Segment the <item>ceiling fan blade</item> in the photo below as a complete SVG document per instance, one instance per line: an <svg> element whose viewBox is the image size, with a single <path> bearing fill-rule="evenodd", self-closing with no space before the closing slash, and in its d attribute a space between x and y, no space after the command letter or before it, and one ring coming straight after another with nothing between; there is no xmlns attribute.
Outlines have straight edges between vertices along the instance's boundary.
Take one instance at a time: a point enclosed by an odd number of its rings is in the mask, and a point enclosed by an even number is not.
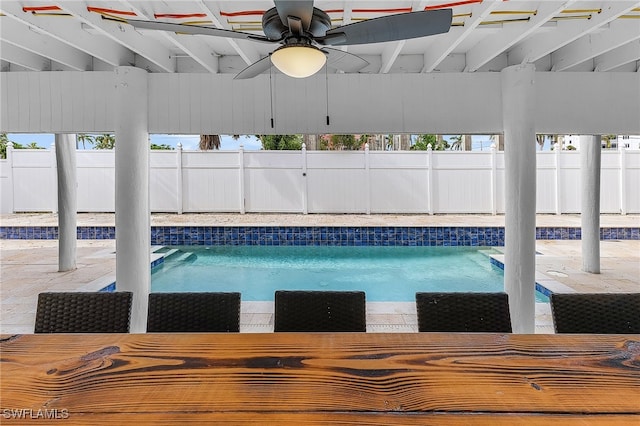
<svg viewBox="0 0 640 426"><path fill-rule="evenodd" d="M255 62L244 69L234 77L234 80L245 79L249 79L255 77L260 74L266 71L272 66L270 55Z"/></svg>
<svg viewBox="0 0 640 426"><path fill-rule="evenodd" d="M448 32L452 19L452 9L447 9L414 12L385 16L351 24L335 28L327 31L324 37L316 38L317 43L329 45L346 45L375 43L409 39Z"/></svg>
<svg viewBox="0 0 640 426"><path fill-rule="evenodd" d="M278 40L270 40L263 36L242 32L217 28L201 26L151 21L133 20L127 19L126 22L136 28L155 30L159 30L196 35L205 35L229 38L242 39L272 43Z"/></svg>
<svg viewBox="0 0 640 426"><path fill-rule="evenodd" d="M313 0L274 0L275 6L278 12L278 14L283 24L288 27L289 26L288 17L295 17L301 20L304 31L309 29L313 15Z"/></svg>
<svg viewBox="0 0 640 426"><path fill-rule="evenodd" d="M353 54L336 49L328 48L323 48L321 50L327 54L327 66L349 73L354 73L364 68L369 65L369 62L358 56Z"/></svg>

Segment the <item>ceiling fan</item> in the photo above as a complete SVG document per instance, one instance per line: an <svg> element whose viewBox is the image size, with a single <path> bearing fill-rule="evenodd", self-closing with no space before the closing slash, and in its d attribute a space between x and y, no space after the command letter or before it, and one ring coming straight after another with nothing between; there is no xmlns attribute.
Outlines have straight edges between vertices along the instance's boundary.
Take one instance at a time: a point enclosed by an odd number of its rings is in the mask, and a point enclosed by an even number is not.
<svg viewBox="0 0 640 426"><path fill-rule="evenodd" d="M444 9L403 13L375 18L342 26L331 28L331 19L327 13L314 7L314 0L274 0L275 6L264 13L262 19L264 36L239 31L192 25L127 19L126 22L137 28L168 31L198 35L206 35L277 44L281 45L268 56L253 63L236 75L234 79L247 79L252 78L268 70L272 63L282 72L292 77L303 78L314 74L325 65L347 72L356 72L368 65L367 61L355 55L326 46L340 46L386 42L416 38L448 32L452 19L452 9Z"/></svg>

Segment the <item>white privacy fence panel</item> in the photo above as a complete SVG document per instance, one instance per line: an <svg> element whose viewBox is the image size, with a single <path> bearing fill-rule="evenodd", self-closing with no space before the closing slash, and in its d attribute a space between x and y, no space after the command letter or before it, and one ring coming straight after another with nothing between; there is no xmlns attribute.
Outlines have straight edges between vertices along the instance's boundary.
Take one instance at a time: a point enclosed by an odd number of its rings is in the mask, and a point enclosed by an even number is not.
<svg viewBox="0 0 640 426"><path fill-rule="evenodd" d="M77 195L78 211L87 212L105 212L114 211L115 207L115 161L114 152L109 150L94 151L76 151L76 157L77 179Z"/></svg>
<svg viewBox="0 0 640 426"><path fill-rule="evenodd" d="M494 151L466 152L305 151L177 151L150 151L150 196L152 212L242 212L343 213L504 213L505 173L503 153ZM22 150L9 149L7 159L0 162L1 213L24 212L49 212L57 210L57 196L55 152L51 150ZM537 172L537 189L536 200L538 213L579 213L581 206L581 186L580 153L576 151L536 152ZM640 150L602 152L601 183L601 213L640 213ZM115 159L113 151L81 150L77 152L78 212L113 212L115 208Z"/></svg>

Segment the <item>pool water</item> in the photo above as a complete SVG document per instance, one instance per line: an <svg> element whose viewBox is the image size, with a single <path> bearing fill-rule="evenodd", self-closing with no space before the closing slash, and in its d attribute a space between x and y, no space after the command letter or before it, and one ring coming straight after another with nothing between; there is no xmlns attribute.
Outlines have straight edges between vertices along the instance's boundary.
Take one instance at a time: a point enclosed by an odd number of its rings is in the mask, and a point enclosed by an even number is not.
<svg viewBox="0 0 640 426"><path fill-rule="evenodd" d="M175 292L234 291L241 292L243 301L273 301L275 290L365 290L367 301L414 301L416 292L452 292L494 292L503 291L503 271L490 262L489 254L496 252L486 247L358 247L280 246L184 246L165 248L167 252L177 250L152 270L152 292Z"/></svg>

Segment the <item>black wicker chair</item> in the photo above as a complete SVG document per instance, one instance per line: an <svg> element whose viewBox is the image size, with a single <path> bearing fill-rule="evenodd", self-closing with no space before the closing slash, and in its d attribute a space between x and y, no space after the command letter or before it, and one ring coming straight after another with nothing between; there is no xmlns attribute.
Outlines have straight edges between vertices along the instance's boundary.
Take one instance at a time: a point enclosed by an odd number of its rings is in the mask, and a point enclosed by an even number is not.
<svg viewBox="0 0 640 426"><path fill-rule="evenodd" d="M605 334L640 334L640 293L596 294L575 294L552 294L550 298L553 318L556 333L582 333Z"/></svg>
<svg viewBox="0 0 640 426"><path fill-rule="evenodd" d="M512 329L509 310L508 295L504 293L425 293L417 292L416 297L416 302L419 332L486 332L511 333Z"/></svg>
<svg viewBox="0 0 640 426"><path fill-rule="evenodd" d="M147 332L239 332L241 293L205 292L201 293L149 293Z"/></svg>
<svg viewBox="0 0 640 426"><path fill-rule="evenodd" d="M128 333L129 331L132 296L132 292L46 292L39 294L36 314L35 333Z"/></svg>
<svg viewBox="0 0 640 426"><path fill-rule="evenodd" d="M366 332L366 305L364 292L348 291L275 291L275 309L274 332Z"/></svg>

